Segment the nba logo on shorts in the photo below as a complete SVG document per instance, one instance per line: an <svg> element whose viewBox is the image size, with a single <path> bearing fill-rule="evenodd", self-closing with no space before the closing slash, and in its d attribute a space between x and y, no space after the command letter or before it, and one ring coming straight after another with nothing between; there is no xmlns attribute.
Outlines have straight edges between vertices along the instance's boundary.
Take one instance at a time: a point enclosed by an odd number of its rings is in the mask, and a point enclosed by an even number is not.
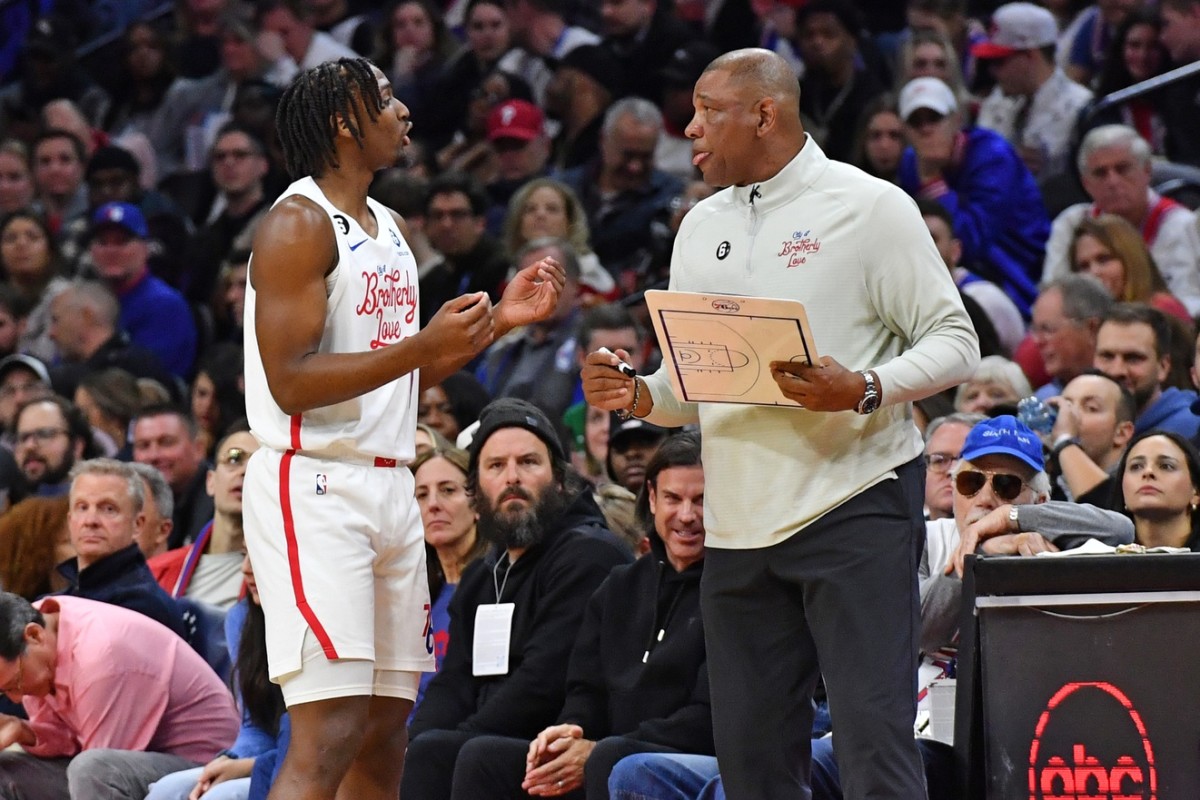
<svg viewBox="0 0 1200 800"><path fill-rule="evenodd" d="M327 478L325 474L316 474L315 479L315 494L319 496L325 495L327 492Z"/></svg>

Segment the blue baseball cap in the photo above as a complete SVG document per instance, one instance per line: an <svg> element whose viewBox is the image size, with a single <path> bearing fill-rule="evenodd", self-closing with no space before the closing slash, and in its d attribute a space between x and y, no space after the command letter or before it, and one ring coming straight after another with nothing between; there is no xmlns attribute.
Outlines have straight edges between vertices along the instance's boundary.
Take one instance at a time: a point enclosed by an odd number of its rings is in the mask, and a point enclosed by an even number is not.
<svg viewBox="0 0 1200 800"><path fill-rule="evenodd" d="M961 460L970 461L983 456L995 454L1002 454L1016 457L1039 473L1044 470L1043 446L1036 434L1024 424L1011 415L1002 415L981 422L971 429L964 443L961 454Z"/></svg>
<svg viewBox="0 0 1200 800"><path fill-rule="evenodd" d="M148 227L144 216L139 208L133 204L122 202L111 202L103 205L93 213L91 231L93 235L103 228L110 227L121 227L136 237L144 239L149 237Z"/></svg>

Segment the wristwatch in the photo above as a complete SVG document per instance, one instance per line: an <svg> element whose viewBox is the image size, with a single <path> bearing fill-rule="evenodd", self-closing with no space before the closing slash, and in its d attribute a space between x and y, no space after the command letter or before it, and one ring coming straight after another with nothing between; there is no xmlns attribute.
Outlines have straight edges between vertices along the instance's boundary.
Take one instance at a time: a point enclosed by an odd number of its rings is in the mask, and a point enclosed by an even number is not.
<svg viewBox="0 0 1200 800"><path fill-rule="evenodd" d="M1017 505L1013 504L1010 508L1008 515L1009 522L1012 528L1016 533L1021 531L1019 520L1019 509Z"/></svg>
<svg viewBox="0 0 1200 800"><path fill-rule="evenodd" d="M875 378L874 373L868 370L863 370L858 373L864 377L866 384L864 395L857 405L855 410L861 415L865 415L875 412L880 406L880 395Z"/></svg>

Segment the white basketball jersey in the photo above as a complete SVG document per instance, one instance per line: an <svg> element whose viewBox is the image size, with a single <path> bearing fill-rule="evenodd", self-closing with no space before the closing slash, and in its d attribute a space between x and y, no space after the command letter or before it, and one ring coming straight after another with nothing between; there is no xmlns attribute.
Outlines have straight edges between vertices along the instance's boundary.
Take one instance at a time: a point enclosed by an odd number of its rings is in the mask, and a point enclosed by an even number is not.
<svg viewBox="0 0 1200 800"><path fill-rule="evenodd" d="M367 204L377 220L378 235L370 238L357 222L331 204L311 176L292 183L276 202L297 194L309 198L328 213L337 244L338 264L326 278L327 316L319 353L343 353L375 350L414 335L419 329L417 265L394 219L387 209L368 197ZM271 302L271 296L258 297L253 285L253 256L245 302L245 376L247 413L252 431L263 445L280 451L292 450L343 457L357 455L407 461L415 457L415 432L419 374L415 371L352 400L290 416L281 411L268 387L257 340L256 305Z"/></svg>

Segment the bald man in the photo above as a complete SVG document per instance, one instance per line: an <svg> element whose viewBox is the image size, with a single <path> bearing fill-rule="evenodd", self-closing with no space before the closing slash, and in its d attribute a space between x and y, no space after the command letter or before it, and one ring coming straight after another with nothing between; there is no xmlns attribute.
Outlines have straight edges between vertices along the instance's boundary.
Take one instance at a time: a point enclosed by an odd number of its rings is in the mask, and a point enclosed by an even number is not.
<svg viewBox="0 0 1200 800"><path fill-rule="evenodd" d="M582 375L588 403L671 427L698 422L703 433L705 470L717 474L706 489L706 573L702 593L717 751L726 794L733 800L807 797L813 688L822 672L830 701L845 798L925 798L920 755L913 739L919 620L917 570L924 541L922 441L911 421L911 402L969 379L978 361L978 342L959 295L912 201L894 186L827 158L799 121L797 80L785 61L769 51L754 49L728 52L709 64L694 88L694 116L685 133L693 142L693 161L710 185L726 188L694 207L681 224L672 261L670 290L798 299L805 305L821 358L818 364L771 363L779 406L679 402L665 371L630 379L618 370L613 354L591 353Z"/></svg>

